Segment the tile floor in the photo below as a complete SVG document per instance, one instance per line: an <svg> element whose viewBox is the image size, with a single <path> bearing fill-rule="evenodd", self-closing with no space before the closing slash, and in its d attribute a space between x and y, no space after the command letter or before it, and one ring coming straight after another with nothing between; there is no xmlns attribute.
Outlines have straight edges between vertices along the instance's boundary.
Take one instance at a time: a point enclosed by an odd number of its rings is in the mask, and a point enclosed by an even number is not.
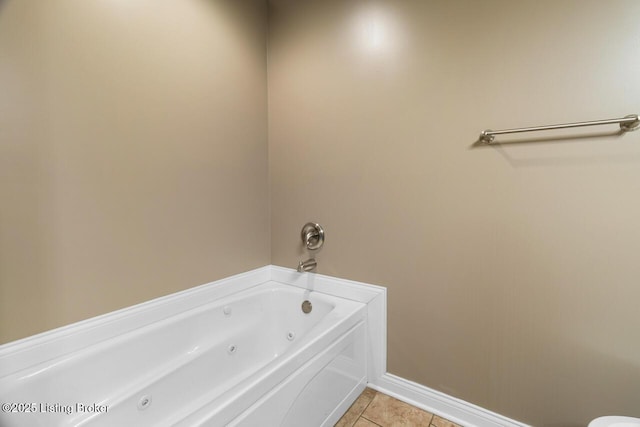
<svg viewBox="0 0 640 427"><path fill-rule="evenodd" d="M462 427L447 420L372 389L366 388L345 414L334 427L379 427L414 426L437 427Z"/></svg>

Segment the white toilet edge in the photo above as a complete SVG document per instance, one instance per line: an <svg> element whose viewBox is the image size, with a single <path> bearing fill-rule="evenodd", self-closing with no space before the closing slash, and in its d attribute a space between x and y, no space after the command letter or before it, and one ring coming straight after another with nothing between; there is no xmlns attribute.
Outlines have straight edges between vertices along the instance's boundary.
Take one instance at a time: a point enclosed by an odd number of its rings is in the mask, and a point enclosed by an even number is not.
<svg viewBox="0 0 640 427"><path fill-rule="evenodd" d="M629 417L625 416L606 416L595 419L589 423L588 427L640 427L640 418Z"/></svg>

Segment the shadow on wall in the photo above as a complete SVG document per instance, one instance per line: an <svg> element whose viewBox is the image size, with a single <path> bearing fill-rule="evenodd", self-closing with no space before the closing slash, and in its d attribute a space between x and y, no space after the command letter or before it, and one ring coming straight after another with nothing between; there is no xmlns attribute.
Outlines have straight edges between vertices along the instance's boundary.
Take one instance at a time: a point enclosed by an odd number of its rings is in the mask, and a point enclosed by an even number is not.
<svg viewBox="0 0 640 427"><path fill-rule="evenodd" d="M598 349L588 344L575 341L567 345L561 353L554 353L553 348L543 352L543 356L549 360L548 371L561 373L552 383L535 385L539 395L533 405L548 410L547 419L541 423L539 427L585 427L592 420L598 417L607 415L640 416L640 413L628 413L628 408L640 408L640 363L622 354L619 347L607 352L601 344ZM587 389L580 386L585 376L592 377L590 383L598 385ZM576 413L585 418L575 423ZM571 347L571 352L565 349Z"/></svg>
<svg viewBox="0 0 640 427"><path fill-rule="evenodd" d="M637 347L637 343L628 343L624 345L609 346L596 343L591 344L575 342L575 353L580 355L582 369L575 365L573 369L568 371L570 382L577 383L578 379L587 375L593 377L593 383L599 384L599 390L594 389L583 393L588 400L584 402L579 402L579 409L589 416L589 420L606 415L616 415L640 417L640 354L632 348ZM636 408L636 413L628 413L624 408ZM591 412L597 407L600 412ZM609 390L604 395L601 390ZM550 427L561 427L558 425Z"/></svg>

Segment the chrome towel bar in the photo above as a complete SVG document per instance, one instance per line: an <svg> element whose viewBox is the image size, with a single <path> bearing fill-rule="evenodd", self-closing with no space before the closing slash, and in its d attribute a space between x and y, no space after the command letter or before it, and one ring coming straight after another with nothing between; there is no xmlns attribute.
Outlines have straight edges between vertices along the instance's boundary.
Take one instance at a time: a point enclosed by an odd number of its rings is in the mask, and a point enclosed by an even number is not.
<svg viewBox="0 0 640 427"><path fill-rule="evenodd" d="M640 120L637 114L633 114L622 118L602 120L582 122L532 127L501 130L494 131L489 129L484 131L480 134L480 142L488 144L493 143L496 135L539 131L569 128L592 126L612 124L619 124L622 132L632 131L638 129L640 126Z"/></svg>

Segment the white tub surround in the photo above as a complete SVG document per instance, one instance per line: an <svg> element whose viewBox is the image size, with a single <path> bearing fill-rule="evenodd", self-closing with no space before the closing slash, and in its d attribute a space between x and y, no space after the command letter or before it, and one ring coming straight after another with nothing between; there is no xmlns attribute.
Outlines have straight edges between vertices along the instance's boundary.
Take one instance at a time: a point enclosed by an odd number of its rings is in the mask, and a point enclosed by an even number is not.
<svg viewBox="0 0 640 427"><path fill-rule="evenodd" d="M295 272L295 285L273 281L274 276L291 272L269 266L1 346L0 351L0 400L17 406L0 414L0 425L21 426L103 426L121 425L184 426L254 425L258 418L275 425L298 425L302 413L309 425L333 425L365 387L371 351L367 349L369 311L366 303L375 301L378 308L384 307L384 289L375 287L373 293L361 286L348 299L329 295L310 285L319 277ZM305 299L312 303L312 312L304 313L300 307ZM317 286L326 290L328 284Z"/></svg>
<svg viewBox="0 0 640 427"><path fill-rule="evenodd" d="M0 413L0 426L110 426L114 425L195 426L247 426L262 425L299 426L301 418L307 426L332 426L346 411L366 385L467 427L529 427L524 424L386 372L386 291L383 287L275 266L261 268L0 346L0 403L36 404L34 414ZM308 318L301 314L300 304L305 298L313 302L313 309Z"/></svg>

